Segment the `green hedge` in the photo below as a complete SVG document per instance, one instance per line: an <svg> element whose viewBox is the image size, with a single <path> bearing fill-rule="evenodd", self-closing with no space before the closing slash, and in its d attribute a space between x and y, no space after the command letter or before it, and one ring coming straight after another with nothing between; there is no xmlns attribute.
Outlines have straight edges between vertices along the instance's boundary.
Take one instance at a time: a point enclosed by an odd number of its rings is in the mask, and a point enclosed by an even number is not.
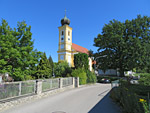
<svg viewBox="0 0 150 113"><path fill-rule="evenodd" d="M95 74L92 72L88 70L86 73L87 77L87 83L96 83L97 82L97 78Z"/></svg>
<svg viewBox="0 0 150 113"><path fill-rule="evenodd" d="M147 95L150 90L150 86L146 86L138 84L139 85L131 84L130 84L124 81L122 81L120 86L116 88L113 88L110 94L110 97L115 101L121 105L123 109L123 113L142 113L146 113L146 111L144 112L144 107L146 106L142 106L144 105L140 102L139 101L142 97L142 99L147 100Z"/></svg>
<svg viewBox="0 0 150 113"><path fill-rule="evenodd" d="M141 73L140 76L139 83L142 85L150 86L150 73Z"/></svg>
<svg viewBox="0 0 150 113"><path fill-rule="evenodd" d="M85 70L81 68L80 68L73 70L71 74L73 78L74 77L79 77L79 84L82 85L87 83L87 78Z"/></svg>

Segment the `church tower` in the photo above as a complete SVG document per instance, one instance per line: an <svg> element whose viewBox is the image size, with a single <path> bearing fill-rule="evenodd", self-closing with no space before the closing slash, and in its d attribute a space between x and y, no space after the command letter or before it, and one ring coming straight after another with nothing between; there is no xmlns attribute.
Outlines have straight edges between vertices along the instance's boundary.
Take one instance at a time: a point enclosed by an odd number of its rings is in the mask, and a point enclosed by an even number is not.
<svg viewBox="0 0 150 113"><path fill-rule="evenodd" d="M70 20L66 17L66 13L63 19L61 19L61 25L63 26L58 27L59 31L59 47L57 52L58 54L58 61L62 61L60 60L66 61L68 62L70 67L74 65L73 64L72 57L73 57L71 53L72 53L72 28L68 25L70 24Z"/></svg>

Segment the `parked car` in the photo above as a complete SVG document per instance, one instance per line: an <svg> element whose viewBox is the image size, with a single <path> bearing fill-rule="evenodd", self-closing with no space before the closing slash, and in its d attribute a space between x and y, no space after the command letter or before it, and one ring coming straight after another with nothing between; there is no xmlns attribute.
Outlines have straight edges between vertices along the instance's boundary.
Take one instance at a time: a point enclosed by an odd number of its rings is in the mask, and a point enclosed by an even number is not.
<svg viewBox="0 0 150 113"><path fill-rule="evenodd" d="M101 78L101 83L110 83L110 80L105 78L103 78L102 80Z"/></svg>

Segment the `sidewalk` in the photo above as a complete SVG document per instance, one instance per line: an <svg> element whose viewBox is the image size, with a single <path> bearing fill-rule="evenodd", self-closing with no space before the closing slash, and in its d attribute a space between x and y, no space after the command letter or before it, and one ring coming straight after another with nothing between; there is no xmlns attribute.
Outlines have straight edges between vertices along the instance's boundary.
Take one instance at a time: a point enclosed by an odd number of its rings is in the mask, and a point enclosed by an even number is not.
<svg viewBox="0 0 150 113"><path fill-rule="evenodd" d="M103 97L104 98L100 100L88 113L121 113L121 111L118 105L115 104L109 96L109 92L107 95ZM99 94L99 96L102 96L104 94Z"/></svg>

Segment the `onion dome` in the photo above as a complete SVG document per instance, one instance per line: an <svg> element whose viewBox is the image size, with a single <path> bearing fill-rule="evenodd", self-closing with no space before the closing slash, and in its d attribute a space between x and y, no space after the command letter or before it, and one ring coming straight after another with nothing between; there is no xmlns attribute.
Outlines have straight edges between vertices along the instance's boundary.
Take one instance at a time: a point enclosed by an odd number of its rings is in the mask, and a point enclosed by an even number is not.
<svg viewBox="0 0 150 113"><path fill-rule="evenodd" d="M65 17L62 19L61 20L62 27L64 25L69 25L70 24L70 20L66 17L66 14Z"/></svg>

